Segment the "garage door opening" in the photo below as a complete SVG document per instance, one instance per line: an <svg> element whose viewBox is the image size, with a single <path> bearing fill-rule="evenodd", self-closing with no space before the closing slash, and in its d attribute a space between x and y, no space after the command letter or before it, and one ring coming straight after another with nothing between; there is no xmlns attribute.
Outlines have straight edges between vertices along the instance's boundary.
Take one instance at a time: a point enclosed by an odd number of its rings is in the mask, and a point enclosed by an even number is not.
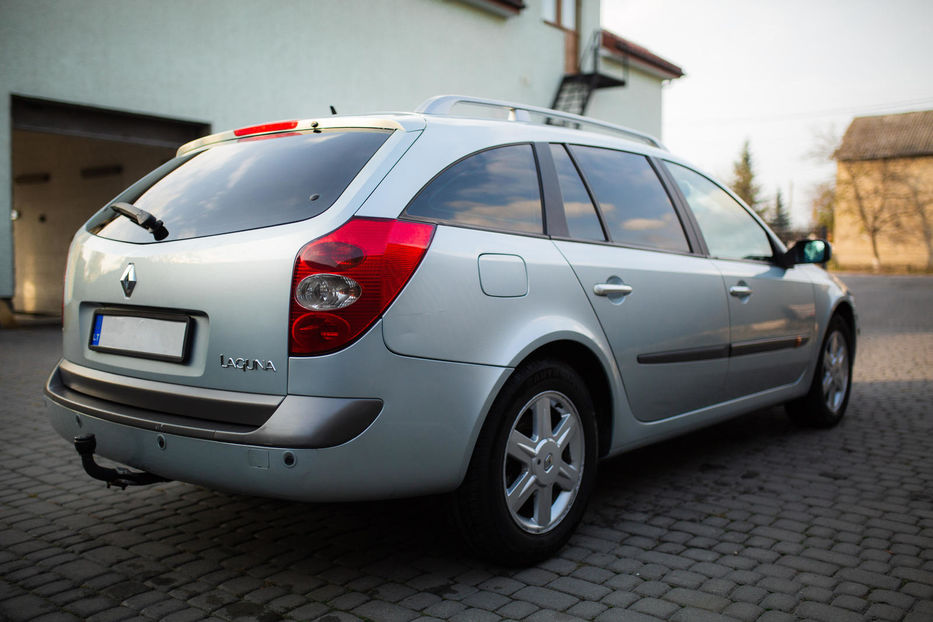
<svg viewBox="0 0 933 622"><path fill-rule="evenodd" d="M13 310L18 313L40 316L60 316L63 280L68 247L75 232L89 217L125 188L149 171L171 158L180 144L210 133L209 124L150 117L13 96L12 117L13 122L12 141L14 284Z"/></svg>

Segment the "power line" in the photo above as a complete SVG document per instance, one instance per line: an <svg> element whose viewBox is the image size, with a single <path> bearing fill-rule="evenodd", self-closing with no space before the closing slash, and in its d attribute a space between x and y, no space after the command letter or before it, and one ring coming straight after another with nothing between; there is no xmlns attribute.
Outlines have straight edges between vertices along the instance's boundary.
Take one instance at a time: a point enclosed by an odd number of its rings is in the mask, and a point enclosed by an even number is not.
<svg viewBox="0 0 933 622"><path fill-rule="evenodd" d="M805 112L789 113L777 115L767 115L710 119L674 120L668 123L672 126L685 124L696 125L725 125L737 123L760 122L775 122L812 119L829 116L848 115L856 116L893 109L917 106L933 106L933 96L925 98L886 103L873 104Z"/></svg>

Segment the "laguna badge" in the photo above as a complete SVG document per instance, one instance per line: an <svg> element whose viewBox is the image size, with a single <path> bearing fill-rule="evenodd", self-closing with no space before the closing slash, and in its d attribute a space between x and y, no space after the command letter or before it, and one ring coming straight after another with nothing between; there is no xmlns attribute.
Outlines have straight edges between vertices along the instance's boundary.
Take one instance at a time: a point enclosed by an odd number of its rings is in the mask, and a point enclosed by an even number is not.
<svg viewBox="0 0 933 622"><path fill-rule="evenodd" d="M241 370L245 372L257 370L277 372L276 368L273 362L270 360L228 357L221 353L220 358L220 364L222 368L232 368Z"/></svg>

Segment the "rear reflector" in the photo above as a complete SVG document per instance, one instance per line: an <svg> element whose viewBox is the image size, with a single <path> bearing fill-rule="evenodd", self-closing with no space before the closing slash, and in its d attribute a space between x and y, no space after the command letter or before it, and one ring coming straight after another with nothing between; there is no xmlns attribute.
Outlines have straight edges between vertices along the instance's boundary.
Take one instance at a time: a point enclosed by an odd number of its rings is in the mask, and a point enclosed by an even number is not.
<svg viewBox="0 0 933 622"><path fill-rule="evenodd" d="M234 130L234 135L238 137L269 132L289 130L296 128L299 122L296 119L291 121L283 121L263 124L241 128Z"/></svg>
<svg viewBox="0 0 933 622"><path fill-rule="evenodd" d="M291 291L289 349L292 356L324 354L344 347L357 338L379 318L408 281L424 256L433 236L434 225L387 219L353 218L337 230L304 246L299 253L294 267Z"/></svg>

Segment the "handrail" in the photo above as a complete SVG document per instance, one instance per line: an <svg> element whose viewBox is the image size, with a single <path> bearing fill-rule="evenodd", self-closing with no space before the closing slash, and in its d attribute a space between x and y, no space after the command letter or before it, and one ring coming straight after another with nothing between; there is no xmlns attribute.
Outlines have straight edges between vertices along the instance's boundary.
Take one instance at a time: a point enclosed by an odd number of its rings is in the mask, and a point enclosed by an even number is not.
<svg viewBox="0 0 933 622"><path fill-rule="evenodd" d="M430 98L421 103L415 111L415 113L437 115L451 115L451 111L457 104L468 104L508 110L508 121L534 122L530 113L542 115L547 119L553 118L568 121L581 126L590 126L638 140L663 150L667 150L663 144L651 135L626 127L575 114L542 107L538 107L498 100L467 96L455 95L439 95Z"/></svg>

